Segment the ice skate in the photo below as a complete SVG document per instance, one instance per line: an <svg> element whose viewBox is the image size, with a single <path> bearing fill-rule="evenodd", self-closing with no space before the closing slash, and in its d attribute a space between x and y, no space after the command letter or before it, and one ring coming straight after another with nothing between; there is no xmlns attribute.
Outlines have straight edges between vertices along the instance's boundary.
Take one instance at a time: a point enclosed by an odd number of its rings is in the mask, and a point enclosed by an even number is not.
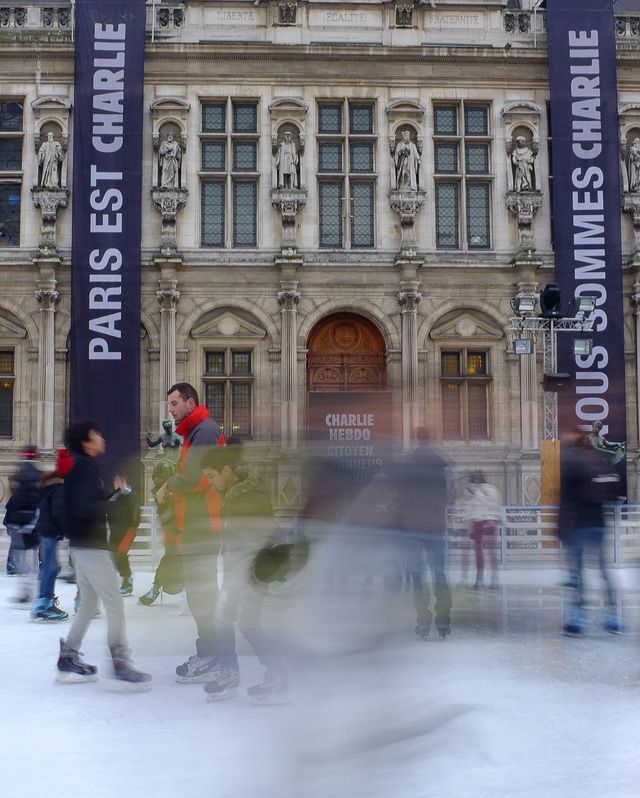
<svg viewBox="0 0 640 798"><path fill-rule="evenodd" d="M56 680L60 682L69 683L74 683L96 681L98 677L96 667L88 664L82 660L81 653L67 646L64 640L60 638L60 652L57 664L57 671Z"/></svg>
<svg viewBox="0 0 640 798"><path fill-rule="evenodd" d="M125 597L133 595L133 580L131 576L127 577L123 577L121 587L120 585L119 591L123 597Z"/></svg>
<svg viewBox="0 0 640 798"><path fill-rule="evenodd" d="M205 690L208 702L214 702L224 700L235 697L239 683L239 672L237 667L233 667L221 666L215 673L205 686Z"/></svg>
<svg viewBox="0 0 640 798"><path fill-rule="evenodd" d="M210 681L215 678L218 672L217 658L214 656L201 657L194 655L181 665L177 666L176 671L176 682L185 684L198 683L205 683Z"/></svg>
<svg viewBox="0 0 640 798"><path fill-rule="evenodd" d="M290 701L287 678L282 674L267 671L262 682L247 689L247 693L252 704L261 706L286 704Z"/></svg>
<svg viewBox="0 0 640 798"><path fill-rule="evenodd" d="M114 678L107 684L108 689L128 691L146 691L151 689L151 682L152 678L150 674L137 670L133 665L130 658L130 651L123 646L118 645L110 647L113 664L113 672Z"/></svg>
<svg viewBox="0 0 640 798"><path fill-rule="evenodd" d="M583 617L578 613L574 613L563 626L563 632L566 636L577 637L581 636L584 632L586 627L586 623Z"/></svg>
<svg viewBox="0 0 640 798"><path fill-rule="evenodd" d="M138 598L138 604L145 606L149 606L155 602L159 595L160 591L153 585L149 591Z"/></svg>
<svg viewBox="0 0 640 798"><path fill-rule="evenodd" d="M621 635L626 633L626 628L617 614L613 613L609 613L604 621L603 626L604 630L612 634L617 634Z"/></svg>

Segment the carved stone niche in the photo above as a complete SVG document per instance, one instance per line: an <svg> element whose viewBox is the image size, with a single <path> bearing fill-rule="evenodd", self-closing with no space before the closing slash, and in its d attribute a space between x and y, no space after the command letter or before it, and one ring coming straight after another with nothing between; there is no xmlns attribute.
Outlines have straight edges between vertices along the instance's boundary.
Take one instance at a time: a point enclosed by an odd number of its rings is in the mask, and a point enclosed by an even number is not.
<svg viewBox="0 0 640 798"><path fill-rule="evenodd" d="M510 177L508 190L518 190L516 182L516 166L513 161L513 154L517 146L517 139L523 136L527 148L531 150L533 161L531 169L531 188L525 190L540 191L541 183L537 160L539 147L541 108L533 102L525 101L510 102L502 108L501 114L503 123L505 147L507 158L507 173Z"/></svg>
<svg viewBox="0 0 640 798"><path fill-rule="evenodd" d="M278 182L275 164L275 154L285 133L289 132L296 143L300 159L304 154L306 135L306 119L309 106L302 98L294 97L276 97L269 106L271 129L272 149L274 153L274 159L272 181L272 186L278 188ZM298 188L304 188L304 174L301 168L299 174Z"/></svg>
<svg viewBox="0 0 640 798"><path fill-rule="evenodd" d="M634 237L634 247L632 263L640 265L640 104L625 104L618 108L620 131L620 148L622 183L623 192L622 201L622 210L630 215L633 227Z"/></svg>
<svg viewBox="0 0 640 798"><path fill-rule="evenodd" d="M406 256L416 256L415 220L418 212L425 202L426 193L421 186L423 180L421 166L423 143L423 123L425 108L418 100L391 100L386 110L388 125L390 160L390 179L391 189L389 195L390 207L400 216L401 244L401 252Z"/></svg>
<svg viewBox="0 0 640 798"><path fill-rule="evenodd" d="M191 106L185 98L177 97L161 97L151 102L153 148L156 155L153 160L152 186L161 187L162 173L160 150L162 142L171 134L180 147L180 156L184 155L187 148L188 134L188 119ZM184 172L184 158L180 158L178 184L170 187L181 189L186 183L186 176Z"/></svg>
<svg viewBox="0 0 640 798"><path fill-rule="evenodd" d="M67 189L67 160L66 156L69 140L69 125L71 105L71 101L65 97L55 96L43 96L33 100L31 104L34 120L34 144L36 159L42 144L48 140L48 134L52 133L55 141L60 144L63 160L57 165L57 178L55 186L48 186L58 189ZM42 165L37 161L37 170L34 185L42 186L41 177Z"/></svg>

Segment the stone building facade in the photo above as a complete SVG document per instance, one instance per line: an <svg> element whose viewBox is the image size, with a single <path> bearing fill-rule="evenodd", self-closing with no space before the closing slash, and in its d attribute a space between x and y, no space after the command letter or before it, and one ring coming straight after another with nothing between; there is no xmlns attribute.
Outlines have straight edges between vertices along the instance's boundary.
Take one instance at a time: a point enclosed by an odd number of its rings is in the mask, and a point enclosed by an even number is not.
<svg viewBox="0 0 640 798"><path fill-rule="evenodd" d="M540 362L514 354L511 300L516 293L536 292L553 279L549 96L544 5L531 0L293 0L194 0L159 2L148 5L144 100L141 429L158 431L167 387L177 379L192 382L226 430L254 440L268 461L305 440L309 391L389 391L392 400L394 437L406 447L416 424L429 424L461 477L481 465L509 503L538 502L542 399ZM33 440L46 451L61 443L67 417L73 143L73 5L36 1L0 8L0 272L0 482L3 493L19 447ZM640 3L622 0L616 6L621 155L630 499L638 500L638 335L640 312L640 184L634 184L633 144L640 135ZM300 494L295 468L280 464L272 479L280 506L295 504Z"/></svg>

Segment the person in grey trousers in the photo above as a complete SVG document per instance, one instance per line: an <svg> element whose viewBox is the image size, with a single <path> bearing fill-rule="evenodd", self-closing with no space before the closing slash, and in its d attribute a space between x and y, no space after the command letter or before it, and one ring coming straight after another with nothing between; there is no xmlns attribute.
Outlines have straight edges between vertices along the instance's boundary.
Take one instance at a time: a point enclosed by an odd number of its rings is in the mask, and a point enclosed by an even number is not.
<svg viewBox="0 0 640 798"><path fill-rule="evenodd" d="M144 690L150 687L151 676L134 668L131 662L127 639L123 600L119 587L118 575L109 545L106 513L108 499L115 499L126 486L121 476L114 479L114 492L110 496L105 493L96 460L105 450L105 442L95 421L86 420L70 424L67 433L67 447L73 456L74 464L64 482L64 500L68 523L68 533L75 567L80 599L78 611L66 640L60 640L60 653L57 665L57 680L64 682L96 681L98 668L83 661L79 649L98 607L98 600L102 601L107 614L108 641L113 663L114 685L121 689Z"/></svg>

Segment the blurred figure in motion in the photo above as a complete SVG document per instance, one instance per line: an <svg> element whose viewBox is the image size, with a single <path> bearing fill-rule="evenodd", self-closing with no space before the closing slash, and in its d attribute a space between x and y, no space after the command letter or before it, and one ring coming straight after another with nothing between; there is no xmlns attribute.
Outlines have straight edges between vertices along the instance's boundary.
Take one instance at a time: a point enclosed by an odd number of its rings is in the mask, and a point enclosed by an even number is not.
<svg viewBox="0 0 640 798"><path fill-rule="evenodd" d="M398 480L397 513L397 525L405 551L407 573L413 585L413 596L416 615L415 633L423 639L428 638L434 613L436 628L441 637L446 637L450 632L451 594L445 570L446 542L446 514L448 493L447 478L447 463L431 442L429 430L424 426L416 429L417 446L395 472ZM435 600L434 612L431 611L429 590L426 578L426 564L430 569Z"/></svg>
<svg viewBox="0 0 640 798"><path fill-rule="evenodd" d="M35 585L31 560L33 551L38 546L38 540L34 530L37 519L37 510L40 499L39 493L41 473L36 464L39 456L36 446L31 445L24 448L20 454L22 463L10 480L11 496L6 506L4 523L11 540L7 562L7 573L20 577L17 594L12 603L28 609L34 597Z"/></svg>
<svg viewBox="0 0 640 798"><path fill-rule="evenodd" d="M487 482L482 471L475 471L471 476L464 500L464 505L470 536L474 544L476 571L476 578L473 587L477 589L484 587L484 540L489 537L489 557L491 565L491 588L498 588L498 558L495 543L495 539L502 513L499 491L491 484Z"/></svg>
<svg viewBox="0 0 640 798"><path fill-rule="evenodd" d="M109 502L107 512L110 534L110 544L114 557L117 569L122 581L120 591L123 596L131 596L133 592L133 579L128 554L137 532L140 522L140 497L138 491L134 489L118 496L116 501ZM122 478L128 483L127 476L123 474Z"/></svg>
<svg viewBox="0 0 640 798"><path fill-rule="evenodd" d="M187 603L197 627L196 653L176 668L176 681L183 683L200 683L208 681L216 675L215 648L215 609L219 595L217 579L220 521L220 495L211 489L202 469L202 459L211 446L224 445L224 438L219 426L211 417L206 405L200 405L198 395L194 387L188 383L176 383L167 392L168 411L176 423L176 433L184 439L176 472L157 490L155 496L159 506L163 506L169 497L173 498L177 533L176 545L180 553L184 576Z"/></svg>
<svg viewBox="0 0 640 798"><path fill-rule="evenodd" d="M95 459L105 453L105 442L95 421L86 420L70 424L67 433L67 445L73 456L74 463L65 480L63 489L68 522L68 532L76 571L80 600L78 611L66 640L61 640L57 679L64 682L92 681L97 679L97 668L82 661L79 649L101 599L106 611L108 630L107 634L116 683L131 689L148 689L151 676L134 668L131 662L126 633L123 599L118 587L118 577L109 546L107 531L107 506L110 496L106 494ZM115 477L113 485L115 491L123 491L127 486L123 477Z"/></svg>
<svg viewBox="0 0 640 798"><path fill-rule="evenodd" d="M571 571L569 583L574 591L571 614L564 623L563 630L566 635L579 636L586 628L586 619L583 612L584 600L584 555L590 553L595 555L604 584L607 610L604 627L608 632L617 633L622 631L621 622L616 613L616 600L612 584L606 568L603 544L605 527L603 503L615 497L618 480L617 475L610 473L610 464L590 444L586 435L577 427L566 432L562 439L560 477L560 505L558 519L558 536L567 548Z"/></svg>
<svg viewBox="0 0 640 798"><path fill-rule="evenodd" d="M288 699L288 681L285 667L275 645L263 628L261 621L262 608L272 585L285 579L291 569L290 552L286 544L278 544L275 539L276 525L272 505L254 468L244 462L244 447L236 444L211 449L203 460L204 471L212 488L222 495L221 552L223 556L223 594L217 612L216 652L217 675L204 686L208 701L217 701L235 696L240 679L234 625L237 620L239 630L252 647L265 672L262 683L248 688L250 701L262 704L285 703Z"/></svg>
<svg viewBox="0 0 640 798"><path fill-rule="evenodd" d="M54 593L56 578L60 571L58 556L58 544L67 534L67 520L65 508L63 487L65 478L73 466L73 460L67 449L58 449L54 471L44 476L41 483L41 499L38 510L38 518L35 529L40 541L39 594L30 614L34 620L52 622L68 619L68 613L58 607Z"/></svg>

